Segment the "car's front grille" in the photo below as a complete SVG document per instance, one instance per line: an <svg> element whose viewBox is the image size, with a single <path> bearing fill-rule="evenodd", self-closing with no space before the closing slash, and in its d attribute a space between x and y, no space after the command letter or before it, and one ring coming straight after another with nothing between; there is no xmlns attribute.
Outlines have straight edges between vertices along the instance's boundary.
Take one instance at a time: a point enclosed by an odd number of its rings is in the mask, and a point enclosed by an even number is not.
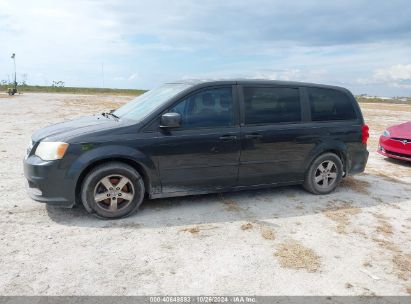
<svg viewBox="0 0 411 304"><path fill-rule="evenodd" d="M404 154L400 153L392 152L394 151L385 150L386 153L396 156L406 158L411 159L411 155Z"/></svg>
<svg viewBox="0 0 411 304"><path fill-rule="evenodd" d="M411 139L401 138L391 138L391 140L400 142L405 145L408 144L410 144L411 146Z"/></svg>

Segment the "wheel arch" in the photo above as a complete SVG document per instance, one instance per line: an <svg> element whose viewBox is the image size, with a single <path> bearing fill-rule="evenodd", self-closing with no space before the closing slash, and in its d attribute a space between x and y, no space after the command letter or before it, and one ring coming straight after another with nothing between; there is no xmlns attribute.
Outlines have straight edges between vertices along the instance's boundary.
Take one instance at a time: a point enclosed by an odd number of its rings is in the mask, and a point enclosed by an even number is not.
<svg viewBox="0 0 411 304"><path fill-rule="evenodd" d="M120 162L128 165L133 168L142 176L145 188L146 194L150 194L151 189L152 185L151 184L152 180L146 168L142 164L135 160L125 157L106 157L108 158L99 159L89 164L82 171L77 179L75 187L75 191L76 203L81 202L81 193L80 193L83 182L88 173L96 167L105 163L114 162Z"/></svg>
<svg viewBox="0 0 411 304"><path fill-rule="evenodd" d="M306 173L309 169L314 161L320 156L326 153L332 153L338 156L340 159L343 165L343 177L345 177L347 173L348 163L347 148L345 144L336 144L338 145L326 146L320 146L315 149L311 152L307 162L305 168L304 172Z"/></svg>

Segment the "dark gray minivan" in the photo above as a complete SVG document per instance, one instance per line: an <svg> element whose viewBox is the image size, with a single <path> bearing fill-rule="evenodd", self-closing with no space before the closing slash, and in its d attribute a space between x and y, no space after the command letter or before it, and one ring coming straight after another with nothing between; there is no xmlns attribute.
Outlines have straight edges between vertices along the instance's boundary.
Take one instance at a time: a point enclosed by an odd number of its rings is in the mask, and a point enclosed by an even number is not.
<svg viewBox="0 0 411 304"><path fill-rule="evenodd" d="M185 81L166 84L156 89L149 91L114 111L49 126L34 133L24 161L24 170L28 183L28 192L34 200L69 207L81 202L89 212L104 218L118 218L126 216L137 210L145 197L154 198L218 192L283 185L302 184L307 191L316 194L327 194L334 190L344 176L363 172L368 158L366 144L369 134L357 102L349 91L340 87L304 83L261 80L228 80L222 81Z"/></svg>

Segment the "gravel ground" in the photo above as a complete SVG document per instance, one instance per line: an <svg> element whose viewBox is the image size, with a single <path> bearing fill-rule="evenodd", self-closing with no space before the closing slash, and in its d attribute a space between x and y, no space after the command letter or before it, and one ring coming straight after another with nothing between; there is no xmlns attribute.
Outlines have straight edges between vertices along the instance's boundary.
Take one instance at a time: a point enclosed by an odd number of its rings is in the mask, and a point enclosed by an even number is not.
<svg viewBox="0 0 411 304"><path fill-rule="evenodd" d="M290 187L223 194L147 201L143 205L140 212L129 218L115 221L103 221L88 215L81 206L74 209L60 209L32 201L25 193L22 161L31 133L40 127L67 119L111 109L131 99L127 97L27 93L12 97L0 94L0 156L0 191L4 194L0 204L0 295L145 295L162 294L185 295L233 295L237 294L270 295L411 295L411 164L386 159L375 153L378 136L386 126L411 119L411 105L361 104L371 130L370 159L365 173L345 180L335 193L325 196L314 196L305 192L299 187Z"/></svg>

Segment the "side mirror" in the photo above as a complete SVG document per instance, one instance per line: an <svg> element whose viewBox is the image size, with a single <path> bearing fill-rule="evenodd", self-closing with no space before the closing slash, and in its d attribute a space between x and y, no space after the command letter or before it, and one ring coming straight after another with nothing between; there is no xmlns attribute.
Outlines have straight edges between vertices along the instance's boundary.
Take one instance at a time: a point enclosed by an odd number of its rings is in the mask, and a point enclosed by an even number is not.
<svg viewBox="0 0 411 304"><path fill-rule="evenodd" d="M180 127L181 121L181 115L178 113L172 112L170 113L166 113L161 116L161 120L160 125L161 128L175 128Z"/></svg>

